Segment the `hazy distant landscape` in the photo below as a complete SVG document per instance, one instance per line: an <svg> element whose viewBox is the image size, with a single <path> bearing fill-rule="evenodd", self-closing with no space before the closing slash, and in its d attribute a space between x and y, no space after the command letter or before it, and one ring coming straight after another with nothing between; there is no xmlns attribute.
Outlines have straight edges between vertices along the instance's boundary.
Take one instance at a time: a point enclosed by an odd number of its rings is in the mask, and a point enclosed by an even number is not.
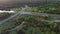
<svg viewBox="0 0 60 34"><path fill-rule="evenodd" d="M29 6L35 5L39 5L37 6L41 5L44 5L50 3L60 3L59 1L60 1L60 0L4 0L0 0L0 9L3 8L13 8L20 7L24 5L31 5Z"/></svg>

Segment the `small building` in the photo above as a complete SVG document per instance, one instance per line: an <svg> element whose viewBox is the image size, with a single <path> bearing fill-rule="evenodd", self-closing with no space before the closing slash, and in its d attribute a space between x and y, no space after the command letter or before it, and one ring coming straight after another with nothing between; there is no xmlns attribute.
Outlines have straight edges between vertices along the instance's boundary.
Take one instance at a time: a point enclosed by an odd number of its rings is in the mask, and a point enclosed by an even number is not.
<svg viewBox="0 0 60 34"><path fill-rule="evenodd" d="M15 13L15 11L8 11L2 10L4 11L0 10L0 13Z"/></svg>

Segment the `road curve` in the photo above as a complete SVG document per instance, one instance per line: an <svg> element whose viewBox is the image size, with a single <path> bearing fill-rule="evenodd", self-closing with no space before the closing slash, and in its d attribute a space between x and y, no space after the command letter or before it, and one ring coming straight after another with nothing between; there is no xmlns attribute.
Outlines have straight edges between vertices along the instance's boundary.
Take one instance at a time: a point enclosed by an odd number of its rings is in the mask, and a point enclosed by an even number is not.
<svg viewBox="0 0 60 34"><path fill-rule="evenodd" d="M46 13L34 14L30 12L21 11L15 14L10 17L8 17L8 18L1 21L0 20L0 24L1 24L7 21L12 19L13 18L17 16L19 16L23 14L33 15L38 16L47 16L51 18L55 18L53 17L58 18L59 17L60 19L60 16L59 15L47 14ZM55 20L55 22L56 22L56 21Z"/></svg>

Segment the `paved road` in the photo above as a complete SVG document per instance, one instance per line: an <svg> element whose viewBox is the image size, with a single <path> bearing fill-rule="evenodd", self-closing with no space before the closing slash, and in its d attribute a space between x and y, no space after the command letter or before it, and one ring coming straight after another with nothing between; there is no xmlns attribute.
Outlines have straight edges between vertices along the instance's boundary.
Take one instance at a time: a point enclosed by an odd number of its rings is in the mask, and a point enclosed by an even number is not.
<svg viewBox="0 0 60 34"><path fill-rule="evenodd" d="M26 8L21 8L23 9L19 12L18 12L11 16L1 21L0 20L0 24L5 23L7 21L12 19L13 18L21 15L23 11L25 11Z"/></svg>
<svg viewBox="0 0 60 34"><path fill-rule="evenodd" d="M8 18L1 21L0 20L0 24L1 24L15 17L22 14L18 13L20 12L16 13L16 14L9 17Z"/></svg>
<svg viewBox="0 0 60 34"><path fill-rule="evenodd" d="M8 18L1 21L0 20L0 24L1 24L15 17L19 16L23 14L33 15L38 16L47 16L51 18L60 18L60 16L59 15L47 14L46 13L34 14L30 12L26 12L23 10L15 14L10 17L8 17ZM58 20L54 22L60 22Z"/></svg>
<svg viewBox="0 0 60 34"><path fill-rule="evenodd" d="M60 17L59 15L55 15L51 14L43 13L34 14L30 12L26 12L25 9L28 7L24 8L21 8L23 9L19 12L18 12L15 14L9 17L8 18L1 21L0 20L0 24L4 23L9 20L15 17L19 16L23 14L33 15L38 16L46 16L50 18L56 18L56 20L58 18L59 20ZM57 20L57 21L58 21L58 20Z"/></svg>
<svg viewBox="0 0 60 34"><path fill-rule="evenodd" d="M60 22L60 20L43 20L41 21L48 22Z"/></svg>

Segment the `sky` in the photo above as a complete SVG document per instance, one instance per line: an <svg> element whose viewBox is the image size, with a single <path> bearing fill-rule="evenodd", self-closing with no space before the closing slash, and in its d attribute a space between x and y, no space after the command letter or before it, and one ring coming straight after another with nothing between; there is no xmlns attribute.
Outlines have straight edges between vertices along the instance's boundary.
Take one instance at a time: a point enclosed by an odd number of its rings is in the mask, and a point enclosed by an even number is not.
<svg viewBox="0 0 60 34"><path fill-rule="evenodd" d="M14 2L23 2L27 1L31 2L34 1L32 2L37 1L47 1L45 0L0 0L0 3L7 3L11 2L9 3ZM46 0L49 1L60 1L60 0Z"/></svg>
<svg viewBox="0 0 60 34"><path fill-rule="evenodd" d="M0 0L0 4L6 4L13 3L24 2L37 2L35 1L39 2L37 1L43 1L41 0Z"/></svg>

